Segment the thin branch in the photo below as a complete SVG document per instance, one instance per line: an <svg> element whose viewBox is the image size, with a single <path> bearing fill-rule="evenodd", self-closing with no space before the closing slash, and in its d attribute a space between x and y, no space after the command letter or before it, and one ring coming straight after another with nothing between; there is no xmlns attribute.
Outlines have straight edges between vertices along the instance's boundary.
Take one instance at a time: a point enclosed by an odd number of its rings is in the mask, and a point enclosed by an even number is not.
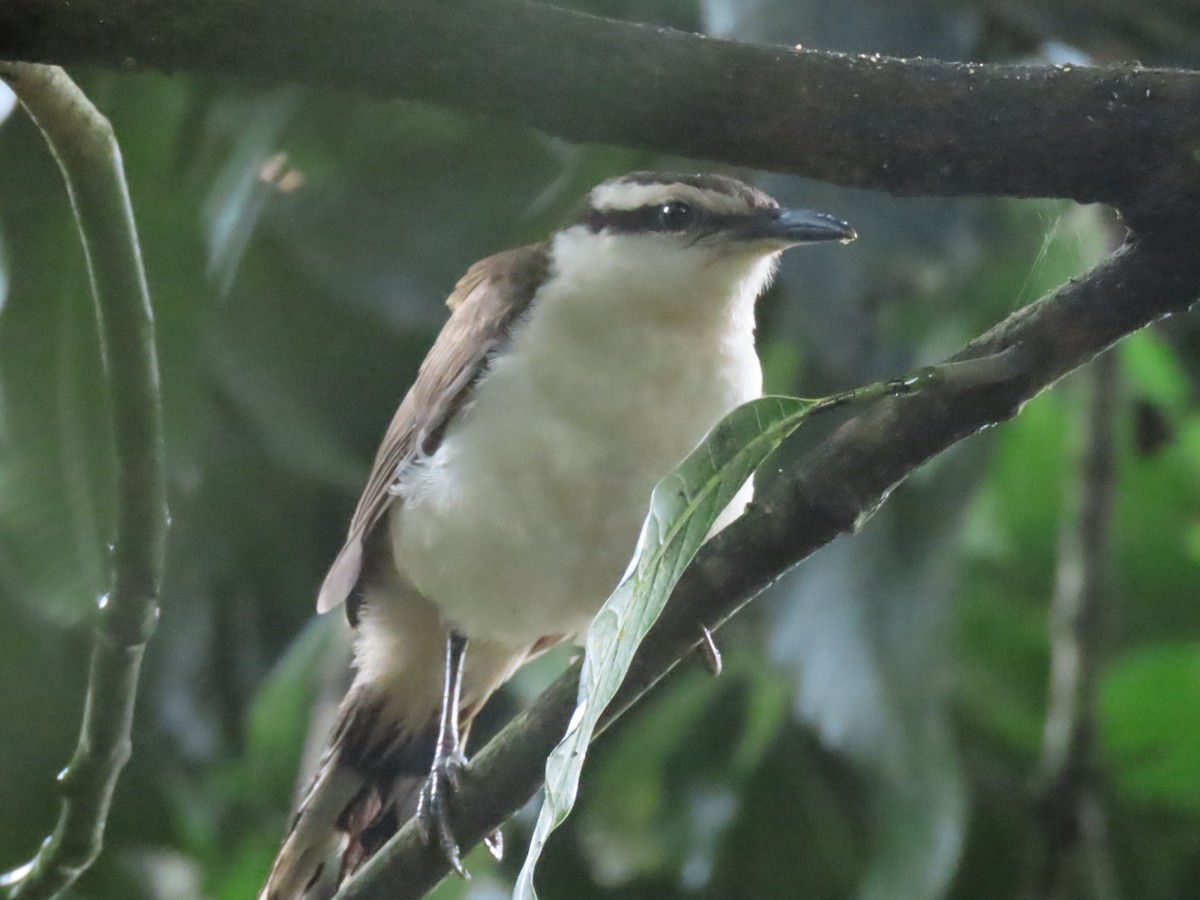
<svg viewBox="0 0 1200 900"><path fill-rule="evenodd" d="M622 689L606 713L605 723L621 714L703 640L700 626L723 622L782 573L837 536L856 529L900 481L937 453L982 429L1013 416L1024 402L1122 337L1161 316L1184 311L1200 293L1200 258L1185 240L1163 244L1140 241L1126 245L1092 272L1016 313L967 346L948 362L942 383L911 397L886 401L846 423L782 479L742 517L708 543L684 575L660 619L640 649ZM568 671L475 756L455 797L454 828L465 848L476 843L527 802L541 784L543 761L561 736L574 707L579 666ZM410 822L343 887L336 900L410 900L424 895L448 872L446 863Z"/></svg>
<svg viewBox="0 0 1200 900"><path fill-rule="evenodd" d="M1099 796L1096 745L1098 726L1096 705L1105 647L1105 629L1111 609L1111 528L1116 489L1115 423L1118 391L1118 370L1115 356L1109 352L1096 359L1088 372L1089 403L1086 412L1086 430L1075 496L1061 536L1055 595L1050 609L1051 675L1041 763L1042 790L1037 798L1043 835L1042 862L1033 895L1046 900L1076 896L1081 889L1097 900L1114 900L1118 895L1108 854L1105 819Z"/></svg>
<svg viewBox="0 0 1200 900"><path fill-rule="evenodd" d="M71 761L58 778L63 807L57 825L30 862L0 878L0 889L7 897L28 900L55 896L71 885L98 855L117 778L130 753L132 716L143 650L157 622L167 523L159 383L152 312L119 151L110 125L61 69L40 65L0 63L0 72L41 129L63 173L83 243L97 314L116 441L118 506L111 589L100 602L80 739Z"/></svg>
<svg viewBox="0 0 1200 900"><path fill-rule="evenodd" d="M1123 66L1110 68L997 66L847 55L740 43L606 19L521 0L312 0L300 5L279 0L197 0L186 5L140 0L8 0L0 6L0 58L99 66L124 70L195 71L281 80L423 100L521 122L572 141L618 144L797 174L842 184L909 194L1056 196L1123 206L1161 173L1171 170L1175 188L1200 185L1194 150L1200 143L1200 73Z"/></svg>

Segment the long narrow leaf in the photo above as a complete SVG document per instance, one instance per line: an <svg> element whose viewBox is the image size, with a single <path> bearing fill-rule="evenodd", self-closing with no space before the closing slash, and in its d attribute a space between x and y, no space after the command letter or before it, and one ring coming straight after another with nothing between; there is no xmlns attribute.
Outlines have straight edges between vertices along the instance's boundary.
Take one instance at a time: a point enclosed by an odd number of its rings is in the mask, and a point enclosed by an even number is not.
<svg viewBox="0 0 1200 900"><path fill-rule="evenodd" d="M819 399L768 396L748 402L728 414L672 473L656 485L630 568L587 629L577 702L565 736L548 757L545 772L545 797L513 896L514 900L538 900L532 878L549 833L563 822L574 805L581 770L599 718L623 681L636 650L662 610L673 589L719 517L751 475L798 426L815 413L846 405L916 391L940 380L942 372L932 367L900 379L879 382Z"/></svg>
<svg viewBox="0 0 1200 900"><path fill-rule="evenodd" d="M637 647L659 615L674 586L722 512L754 471L814 410L844 403L849 394L818 401L783 397L764 397L743 405L729 414L679 466L656 486L633 561L624 579L602 607L587 631L577 705L565 736L547 760L544 799L529 850L514 892L515 900L537 900L532 876L548 835L565 819L574 804L582 764L598 720L624 678Z"/></svg>

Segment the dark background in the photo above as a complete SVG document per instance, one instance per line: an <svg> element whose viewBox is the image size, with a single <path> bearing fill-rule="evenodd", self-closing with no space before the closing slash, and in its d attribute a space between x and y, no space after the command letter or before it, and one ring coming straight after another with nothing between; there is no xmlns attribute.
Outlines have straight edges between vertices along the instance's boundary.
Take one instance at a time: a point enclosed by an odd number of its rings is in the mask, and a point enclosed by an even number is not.
<svg viewBox="0 0 1200 900"><path fill-rule="evenodd" d="M634 168L709 169L714 165L607 147L571 145L525 129L414 104L216 78L73 73L114 125L123 151L159 328L173 523L160 629L149 651L135 729L135 754L119 785L104 856L73 892L83 898L249 898L259 886L285 824L312 717L327 715L342 686L347 656L341 621L313 618L314 591L339 543L378 438L445 316L443 300L459 274L481 256L547 235L594 182ZM1048 841L1040 778L1050 652L1046 621L1075 509L1088 373L1077 373L1029 405L1015 421L959 445L908 480L861 533L822 550L719 634L727 672L718 680L687 664L601 741L585 771L579 810L550 842L538 882L547 898L1034 898ZM0 870L28 859L58 813L53 780L76 740L95 602L106 586L113 508L112 455L86 271L60 177L37 132L18 109L0 128L0 685ZM1186 898L1200 881L1200 330L1195 312L1131 337L1117 349L1117 495L1098 703L1099 769L1088 775L1108 827L1101 857L1088 860L1063 897ZM743 170L739 173L787 203L831 211L858 227L857 244L796 251L761 306L760 344L769 391L814 396L935 362L1000 318L1088 267L1120 238L1107 212L1058 202L902 199ZM570 4L603 14L753 40L848 51L963 60L1200 65L1200 14L1190 2L863 0L596 0ZM442 885L436 897L505 897L532 821L529 810L508 827L510 860L497 867L481 852L467 860L476 879ZM562 667L562 653L523 672L489 710L477 738L531 698ZM783 451L779 466L830 426L819 424Z"/></svg>

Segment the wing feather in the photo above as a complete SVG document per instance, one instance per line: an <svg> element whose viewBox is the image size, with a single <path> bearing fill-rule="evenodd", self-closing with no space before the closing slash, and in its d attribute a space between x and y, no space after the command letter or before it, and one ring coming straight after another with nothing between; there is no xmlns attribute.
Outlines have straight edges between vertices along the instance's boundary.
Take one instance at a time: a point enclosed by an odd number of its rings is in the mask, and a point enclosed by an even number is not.
<svg viewBox="0 0 1200 900"><path fill-rule="evenodd" d="M342 603L353 592L362 574L364 551L371 534L397 499L389 490L399 469L418 455L435 451L447 424L469 398L490 354L507 340L510 331L531 302L538 285L545 277L548 261L546 244L535 244L501 253L477 262L457 284L446 303L453 311L419 370L417 378L390 423L349 526L347 538L325 578L318 595L317 608L322 614Z"/></svg>

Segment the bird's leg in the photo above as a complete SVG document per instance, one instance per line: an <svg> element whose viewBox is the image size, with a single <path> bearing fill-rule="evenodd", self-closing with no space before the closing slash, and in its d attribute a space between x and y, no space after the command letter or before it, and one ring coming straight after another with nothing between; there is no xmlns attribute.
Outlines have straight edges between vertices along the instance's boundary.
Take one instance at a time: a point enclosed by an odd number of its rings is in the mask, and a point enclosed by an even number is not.
<svg viewBox="0 0 1200 900"><path fill-rule="evenodd" d="M420 794L416 817L430 843L435 839L442 852L458 874L464 878L469 876L462 864L460 849L450 823L449 797L451 792L457 788L466 759L460 743L459 712L467 638L451 630L447 637L444 674L444 686L439 727L430 775Z"/></svg>

